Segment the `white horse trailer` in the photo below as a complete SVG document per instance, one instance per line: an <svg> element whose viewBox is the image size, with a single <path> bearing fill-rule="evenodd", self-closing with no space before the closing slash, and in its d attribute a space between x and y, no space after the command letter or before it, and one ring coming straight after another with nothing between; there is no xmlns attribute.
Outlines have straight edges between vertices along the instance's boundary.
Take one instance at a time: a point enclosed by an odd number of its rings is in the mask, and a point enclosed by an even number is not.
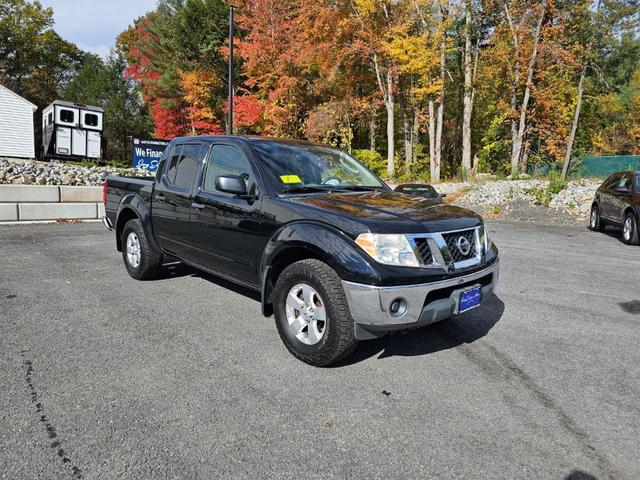
<svg viewBox="0 0 640 480"><path fill-rule="evenodd" d="M87 159L101 160L103 153L103 141L102 137L104 112L102 108L61 101L55 101L44 109L42 122L43 136L42 154L43 160L58 159L72 159L76 160Z"/></svg>

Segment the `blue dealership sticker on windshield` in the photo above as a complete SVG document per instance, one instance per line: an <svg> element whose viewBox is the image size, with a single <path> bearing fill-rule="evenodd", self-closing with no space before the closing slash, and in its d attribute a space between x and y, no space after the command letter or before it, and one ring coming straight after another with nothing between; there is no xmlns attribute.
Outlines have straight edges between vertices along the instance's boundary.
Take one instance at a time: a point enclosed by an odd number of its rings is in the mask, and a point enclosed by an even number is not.
<svg viewBox="0 0 640 480"><path fill-rule="evenodd" d="M480 304L482 295L481 291L481 287L478 287L462 292L460 296L458 313L463 313L478 306Z"/></svg>

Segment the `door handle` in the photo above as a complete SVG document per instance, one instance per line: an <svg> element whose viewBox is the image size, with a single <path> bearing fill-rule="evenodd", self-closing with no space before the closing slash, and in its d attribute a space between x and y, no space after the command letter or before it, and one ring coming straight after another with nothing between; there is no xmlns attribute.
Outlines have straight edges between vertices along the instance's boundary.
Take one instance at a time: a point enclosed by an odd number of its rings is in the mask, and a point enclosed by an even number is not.
<svg viewBox="0 0 640 480"><path fill-rule="evenodd" d="M195 202L191 204L192 208L194 208L200 210L205 208L205 205L199 203L195 203Z"/></svg>

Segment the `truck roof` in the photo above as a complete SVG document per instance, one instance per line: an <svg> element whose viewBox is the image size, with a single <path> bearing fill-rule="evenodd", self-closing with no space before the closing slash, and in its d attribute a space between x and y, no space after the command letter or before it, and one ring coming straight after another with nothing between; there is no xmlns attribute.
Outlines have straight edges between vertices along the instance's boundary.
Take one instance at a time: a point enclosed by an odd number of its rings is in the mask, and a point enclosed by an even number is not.
<svg viewBox="0 0 640 480"><path fill-rule="evenodd" d="M176 137L172 140L187 140L197 138L210 141L217 140L243 140L248 142L263 141L271 141L281 143L288 143L294 145L315 145L327 147L327 145L320 144L304 140L280 138L252 135L199 135L195 136L186 136Z"/></svg>

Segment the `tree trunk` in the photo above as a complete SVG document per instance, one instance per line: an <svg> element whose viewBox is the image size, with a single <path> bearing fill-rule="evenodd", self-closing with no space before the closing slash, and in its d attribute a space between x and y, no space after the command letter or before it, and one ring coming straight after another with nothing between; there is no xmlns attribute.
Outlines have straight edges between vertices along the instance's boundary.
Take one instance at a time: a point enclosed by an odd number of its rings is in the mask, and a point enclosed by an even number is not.
<svg viewBox="0 0 640 480"><path fill-rule="evenodd" d="M375 151L376 147L376 130L377 126L375 116L372 111L371 116L369 122L369 148L371 151Z"/></svg>
<svg viewBox="0 0 640 480"><path fill-rule="evenodd" d="M515 57L514 75L511 96L511 112L512 116L511 121L511 133L512 147L511 151L513 156L518 130L517 129L517 122L515 117L517 110L517 92L520 81L520 72L521 68L520 57L520 41L519 34L513 22L507 5L504 6L505 12L513 38Z"/></svg>
<svg viewBox="0 0 640 480"><path fill-rule="evenodd" d="M586 73L586 62L582 70L578 86L577 101L573 122L571 132L569 138L565 157L562 172L562 180L566 179L568 172L574 144L580 117L583 99L584 82Z"/></svg>
<svg viewBox="0 0 640 480"><path fill-rule="evenodd" d="M533 76L538 54L540 37L542 25L546 12L548 0L543 0L542 7L542 11L536 27L534 38L534 43L527 74L527 79L522 104L520 110L520 116L517 134L514 142L511 163L511 170L512 176L517 176L519 169L519 161L521 156L523 139L526 129L527 114L533 80Z"/></svg>
<svg viewBox="0 0 640 480"><path fill-rule="evenodd" d="M462 135L463 139L462 163L462 167L465 177L467 176L472 167L471 162L471 125L473 105L472 66L472 43L471 38L472 16L472 8L471 1L467 0L466 6L465 33L464 73L464 95Z"/></svg>
<svg viewBox="0 0 640 480"><path fill-rule="evenodd" d="M412 161L413 155L412 147L413 147L411 139L412 133L409 116L407 115L406 106L403 98L402 103L403 136L405 155L404 161L405 163L404 168L408 170Z"/></svg>
<svg viewBox="0 0 640 480"><path fill-rule="evenodd" d="M388 145L387 152L387 173L390 178L394 176L395 167L394 163L395 159L394 130L394 111L395 109L392 80L392 75L390 71L388 71L386 77L387 86L386 89L386 96L385 100L387 113L387 141Z"/></svg>
<svg viewBox="0 0 640 480"><path fill-rule="evenodd" d="M437 112L436 126L435 143L436 176L436 182L440 182L440 174L442 158L442 143L443 125L444 111L445 91L444 84L445 86L446 64L446 40L444 35L440 47L440 72L441 88L439 96L439 102Z"/></svg>
<svg viewBox="0 0 640 480"><path fill-rule="evenodd" d="M428 122L429 124L428 131L429 129L429 138L430 160L430 168L431 180L434 184L439 181L439 165L436 165L435 142L435 104L433 96L429 96L428 104L429 116Z"/></svg>
<svg viewBox="0 0 640 480"><path fill-rule="evenodd" d="M419 141L419 127L418 108L415 108L414 111L411 140L412 146L412 163L415 163L417 160L417 151L416 146Z"/></svg>

